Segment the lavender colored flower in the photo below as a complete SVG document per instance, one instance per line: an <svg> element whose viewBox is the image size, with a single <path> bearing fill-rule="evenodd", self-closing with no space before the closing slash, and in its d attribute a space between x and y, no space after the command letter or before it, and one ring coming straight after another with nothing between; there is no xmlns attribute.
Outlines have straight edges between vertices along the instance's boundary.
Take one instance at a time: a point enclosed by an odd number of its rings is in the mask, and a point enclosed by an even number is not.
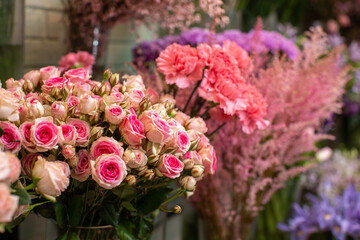
<svg viewBox="0 0 360 240"><path fill-rule="evenodd" d="M310 234L325 231L331 231L334 237L338 240L345 240L347 235L356 238L360 236L360 193L355 189L354 185L349 183L341 195L337 195L333 200L324 193L323 193L318 197L311 195L309 197L310 204L303 207L301 207L297 204L293 204L293 213L292 217L289 221L288 225L282 224L278 224L278 228L283 231L291 232L292 239L297 240L305 239L303 235L309 236Z"/></svg>
<svg viewBox="0 0 360 240"><path fill-rule="evenodd" d="M339 35L328 35L328 42L331 47L335 47L340 45L344 43L344 38Z"/></svg>
<svg viewBox="0 0 360 240"><path fill-rule="evenodd" d="M354 62L360 61L360 46L358 42L352 42L349 47L348 49L349 53L350 60Z"/></svg>

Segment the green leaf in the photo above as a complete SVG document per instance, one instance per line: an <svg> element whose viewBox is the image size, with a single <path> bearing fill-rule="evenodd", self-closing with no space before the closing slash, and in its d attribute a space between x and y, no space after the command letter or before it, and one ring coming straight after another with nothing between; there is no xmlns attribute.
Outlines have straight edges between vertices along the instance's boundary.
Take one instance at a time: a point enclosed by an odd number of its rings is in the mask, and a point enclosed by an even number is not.
<svg viewBox="0 0 360 240"><path fill-rule="evenodd" d="M70 232L68 235L68 236L67 240L80 240L79 236L74 232Z"/></svg>
<svg viewBox="0 0 360 240"><path fill-rule="evenodd" d="M133 240L137 239L131 232L129 226L127 225L128 226L121 224L117 226L116 229L118 237L122 240Z"/></svg>
<svg viewBox="0 0 360 240"><path fill-rule="evenodd" d="M148 239L152 232L153 228L152 222L150 220L150 222L143 218L140 218L138 228L138 237L142 239Z"/></svg>
<svg viewBox="0 0 360 240"><path fill-rule="evenodd" d="M83 199L81 195L76 195L72 197L68 203L69 209L69 221L71 226L74 227L79 225L81 220L82 214L82 205Z"/></svg>
<svg viewBox="0 0 360 240"><path fill-rule="evenodd" d="M2 128L0 128L0 138L2 136L4 132Z"/></svg>
<svg viewBox="0 0 360 240"><path fill-rule="evenodd" d="M163 188L159 189L155 189L151 190L142 197L137 203L137 209L145 215L150 213L159 208L162 203L167 199L170 193L173 189L169 188Z"/></svg>
<svg viewBox="0 0 360 240"><path fill-rule="evenodd" d="M67 216L66 207L63 202L59 201L58 200L55 204L55 211L57 224L58 224L60 228L65 229L67 226Z"/></svg>
<svg viewBox="0 0 360 240"><path fill-rule="evenodd" d="M117 196L121 199L130 199L135 196L135 191L134 187L126 185L119 189L116 188L112 189L113 194Z"/></svg>
<svg viewBox="0 0 360 240"><path fill-rule="evenodd" d="M119 212L117 212L113 204L105 204L107 203L103 204L101 209L99 213L100 216L106 224L110 224L116 227L118 226L119 222L119 216L120 216Z"/></svg>
<svg viewBox="0 0 360 240"><path fill-rule="evenodd" d="M26 190L19 188L15 188L16 192L12 194L19 196L19 203L17 204L22 205L26 205L31 204L31 198L29 194Z"/></svg>
<svg viewBox="0 0 360 240"><path fill-rule="evenodd" d="M129 202L122 202L121 205L123 207L130 211L134 211L134 212L138 210Z"/></svg>
<svg viewBox="0 0 360 240"><path fill-rule="evenodd" d="M68 238L68 232L66 232L62 235L60 236L55 240L67 240Z"/></svg>

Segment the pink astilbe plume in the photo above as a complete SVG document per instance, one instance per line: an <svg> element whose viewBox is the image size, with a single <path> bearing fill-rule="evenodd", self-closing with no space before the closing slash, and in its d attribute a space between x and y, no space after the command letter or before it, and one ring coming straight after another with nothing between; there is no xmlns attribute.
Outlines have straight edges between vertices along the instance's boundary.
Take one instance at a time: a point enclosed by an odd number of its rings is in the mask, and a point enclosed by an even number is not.
<svg viewBox="0 0 360 240"><path fill-rule="evenodd" d="M258 64L254 64L255 68L254 73L249 81L263 96L268 105L266 119L270 122L269 126L263 130L258 130L248 136L240 131L242 127L236 120L228 123L220 131L215 140L214 146L217 152L219 161L216 175L207 178L197 186L197 191L192 200L199 213L209 226L209 239L247 239L248 231L251 223L276 191L284 186L288 178L293 177L307 170L312 164L296 164L300 162L310 161L313 157L303 154L316 150L315 142L326 139L332 139L332 136L321 133L321 123L335 112L339 112L342 105L340 101L344 87L348 79L347 73L348 69L338 65L341 49L330 52L326 51L326 37L321 29L312 29L303 43L303 49L299 56L292 62L275 54L272 61L264 68L257 68ZM258 115L256 111L249 115Z"/></svg>

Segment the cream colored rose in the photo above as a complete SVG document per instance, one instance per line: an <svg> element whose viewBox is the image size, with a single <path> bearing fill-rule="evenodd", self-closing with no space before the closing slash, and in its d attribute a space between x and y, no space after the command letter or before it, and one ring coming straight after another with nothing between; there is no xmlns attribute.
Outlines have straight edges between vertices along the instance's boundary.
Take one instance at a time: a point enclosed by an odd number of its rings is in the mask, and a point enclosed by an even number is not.
<svg viewBox="0 0 360 240"><path fill-rule="evenodd" d="M0 88L0 119L4 120L8 120L13 122L19 120L19 111L18 111L20 104L19 106L18 100L12 93L2 88Z"/></svg>
<svg viewBox="0 0 360 240"><path fill-rule="evenodd" d="M40 156L34 165L32 172L32 177L40 179L37 185L37 191L41 193L42 195L50 200L55 201L56 197L60 196L61 192L65 191L69 184L70 169L67 163L60 161L56 161L52 162L48 161L41 157Z"/></svg>

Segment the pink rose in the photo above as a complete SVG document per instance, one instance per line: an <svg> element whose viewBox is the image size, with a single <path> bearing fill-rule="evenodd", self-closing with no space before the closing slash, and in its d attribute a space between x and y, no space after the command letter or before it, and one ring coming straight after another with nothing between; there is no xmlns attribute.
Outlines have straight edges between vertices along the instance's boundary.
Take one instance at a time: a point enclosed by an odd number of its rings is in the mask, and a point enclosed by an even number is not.
<svg viewBox="0 0 360 240"><path fill-rule="evenodd" d="M33 168L38 156L42 156L38 153L31 153L24 156L21 161L22 168L24 172L25 175L30 176L31 176L32 168Z"/></svg>
<svg viewBox="0 0 360 240"><path fill-rule="evenodd" d="M113 154L108 154L106 155L102 155L95 160L97 161L91 161L92 174L92 178L98 183L98 185L106 189L111 189L120 185L127 175L125 162L123 160L120 156Z"/></svg>
<svg viewBox="0 0 360 240"><path fill-rule="evenodd" d="M28 116L33 119L41 117L45 114L45 110L43 104L36 98L29 98L26 100L28 111Z"/></svg>
<svg viewBox="0 0 360 240"><path fill-rule="evenodd" d="M90 151L91 155L96 159L100 156L104 154L114 154L121 157L123 156L124 150L121 144L113 138L111 137L101 137L92 143Z"/></svg>
<svg viewBox="0 0 360 240"><path fill-rule="evenodd" d="M55 101L51 106L51 116L54 118L61 120L65 120L65 119L67 115L67 110L66 103L58 101Z"/></svg>
<svg viewBox="0 0 360 240"><path fill-rule="evenodd" d="M145 96L144 92L140 90L136 89L131 89L131 90L127 92L126 91L124 95L128 102L129 101L131 103L131 107L132 107L136 110L140 109L139 108L139 104L141 101Z"/></svg>
<svg viewBox="0 0 360 240"><path fill-rule="evenodd" d="M29 111L27 106L25 105L21 105L23 106L20 106L18 110L20 119L20 122L25 122L28 116L28 111Z"/></svg>
<svg viewBox="0 0 360 240"><path fill-rule="evenodd" d="M6 87L7 90L14 89L15 89L15 91L19 90L23 87L24 81L23 79L18 81L17 81L12 78L9 79L5 81Z"/></svg>
<svg viewBox="0 0 360 240"><path fill-rule="evenodd" d="M198 151L203 148L209 145L210 145L210 141L205 135L201 135L200 137L200 141L197 149Z"/></svg>
<svg viewBox="0 0 360 240"><path fill-rule="evenodd" d="M126 116L122 122L119 127L120 132L123 138L124 138L128 145L141 145L142 140L146 138L144 134L145 134L144 127L143 123L137 119L135 115L130 114Z"/></svg>
<svg viewBox="0 0 360 240"><path fill-rule="evenodd" d="M126 80L123 83L123 84L126 88L127 89L137 89L143 91L146 89L144 84L143 81L142 77L139 75L123 75L122 77Z"/></svg>
<svg viewBox="0 0 360 240"><path fill-rule="evenodd" d="M10 152L15 153L19 152L21 148L21 144L22 140L21 135L17 127L13 124L9 122L6 122L0 121L0 127L3 131L3 134L0 139L0 142L3 147L5 151L9 151Z"/></svg>
<svg viewBox="0 0 360 240"><path fill-rule="evenodd" d="M159 72L163 73L165 76L167 84L176 84L180 88L186 88L193 84L202 78L202 71L204 67L203 63L199 57L196 49L191 47L188 45L184 46L174 43L161 52L159 56L156 60Z"/></svg>
<svg viewBox="0 0 360 240"><path fill-rule="evenodd" d="M90 95L83 95L80 99L80 100L78 108L81 113L85 114L94 115L99 107L99 101L94 97Z"/></svg>
<svg viewBox="0 0 360 240"><path fill-rule="evenodd" d="M165 154L161 156L159 160L159 164L157 167L158 170L165 176L172 179L179 177L184 168L184 163L174 156L170 154Z"/></svg>
<svg viewBox="0 0 360 240"><path fill-rule="evenodd" d="M158 143L164 143L168 142L171 138L172 136L172 132L170 127L168 123L163 119L155 112L155 111L151 110L150 111L146 111L142 113L140 117L140 121L144 124L146 135L146 136L151 142Z"/></svg>
<svg viewBox="0 0 360 240"><path fill-rule="evenodd" d="M14 214L18 206L19 197L14 195L12 195L11 196L9 187L5 184L4 183L0 183L0 223L4 223L11 222Z"/></svg>
<svg viewBox="0 0 360 240"><path fill-rule="evenodd" d="M68 120L67 124L72 125L76 128L77 136L76 142L76 146L79 146L86 147L88 144L90 136L90 127L89 123L79 119L72 118Z"/></svg>
<svg viewBox="0 0 360 240"><path fill-rule="evenodd" d="M184 126L186 122L190 119L190 116L180 111L178 111L175 116L174 119L182 125Z"/></svg>
<svg viewBox="0 0 360 240"><path fill-rule="evenodd" d="M79 68L75 69L72 69L65 72L63 76L68 79L69 79L71 83L85 82L85 81L89 80L89 72L83 68Z"/></svg>
<svg viewBox="0 0 360 240"><path fill-rule="evenodd" d="M159 100L159 94L153 89L149 87L146 91L146 95L145 93L146 97L148 97L150 100L151 104L154 104L158 102Z"/></svg>
<svg viewBox="0 0 360 240"><path fill-rule="evenodd" d="M187 133L190 139L191 144L192 143L196 141L200 141L200 137L201 138L198 132L192 129L188 130L187 129Z"/></svg>
<svg viewBox="0 0 360 240"><path fill-rule="evenodd" d="M65 191L69 184L70 169L67 163L62 161L48 161L39 156L32 170L32 177L40 179L37 185L37 191L41 193L45 197L50 200L55 201L55 197L60 196L61 192Z"/></svg>
<svg viewBox="0 0 360 240"><path fill-rule="evenodd" d="M31 129L30 140L35 144L37 152L45 152L52 149L56 149L59 139L59 129L54 123L47 121L42 121L42 119L37 119Z"/></svg>
<svg viewBox="0 0 360 240"><path fill-rule="evenodd" d="M124 99L124 98L123 94L119 92L114 92L116 93L112 93L109 95L105 95L102 100L101 105L101 110L105 111L106 106L109 106L115 104L119 105Z"/></svg>
<svg viewBox="0 0 360 240"><path fill-rule="evenodd" d="M192 129L201 134L205 134L208 130L208 129L204 120L200 117L194 117L196 118L192 118L185 123L185 126L187 130L188 130Z"/></svg>
<svg viewBox="0 0 360 240"><path fill-rule="evenodd" d="M59 77L60 76L60 72L56 67L52 66L48 66L48 67L41 68L40 71L41 78L43 81L47 80L51 78Z"/></svg>
<svg viewBox="0 0 360 240"><path fill-rule="evenodd" d="M201 157L197 151L190 151L186 153L182 156L182 160L184 161L186 159L190 159L192 160L194 164L201 165L202 165L202 161Z"/></svg>
<svg viewBox="0 0 360 240"><path fill-rule="evenodd" d="M134 149L134 150L127 149L124 153L123 158L127 166L134 169L142 167L146 165L148 160L147 156L146 155L143 151L137 150Z"/></svg>
<svg viewBox="0 0 360 240"><path fill-rule="evenodd" d="M179 153L184 153L188 151L190 147L191 144L190 139L186 131L180 130L176 131L174 131L171 139L167 144L169 147L177 149L176 152Z"/></svg>
<svg viewBox="0 0 360 240"><path fill-rule="evenodd" d="M203 166L205 167L205 171L204 169L205 174L214 174L217 166L217 159L215 151L212 145L208 145L208 146L201 148L198 152L201 157Z"/></svg>
<svg viewBox="0 0 360 240"><path fill-rule="evenodd" d="M117 125L119 125L125 116L126 114L124 110L121 107L114 104L110 106L107 106L105 109L105 120L112 124Z"/></svg>
<svg viewBox="0 0 360 240"><path fill-rule="evenodd" d="M90 94L91 92L92 87L89 83L83 82L78 82L73 86L73 90L72 94L79 96L86 94Z"/></svg>
<svg viewBox="0 0 360 240"><path fill-rule="evenodd" d="M27 150L30 152L36 152L36 147L34 143L32 142L31 137L31 129L34 124L33 122L25 122L19 126L19 131L21 135L22 141L22 146Z"/></svg>
<svg viewBox="0 0 360 240"><path fill-rule="evenodd" d="M23 77L24 80L28 80L33 84L33 88L36 88L38 86L41 76L41 75L40 71L36 70L32 70L32 71L27 72Z"/></svg>
<svg viewBox="0 0 360 240"><path fill-rule="evenodd" d="M15 122L15 121L19 120L19 114L18 110L20 105L19 104L19 100L10 92L2 88L0 88L0 120L7 120Z"/></svg>
<svg viewBox="0 0 360 240"><path fill-rule="evenodd" d="M12 183L18 180L19 177L21 172L21 165L19 160L14 154L7 152L0 152L0 160L1 158L0 165L0 182Z"/></svg>
<svg viewBox="0 0 360 240"><path fill-rule="evenodd" d="M68 96L66 100L67 105L68 109L74 106L78 106L79 106L80 100L78 97L74 96ZM80 112L77 107L75 107L75 112L76 114L80 113Z"/></svg>
<svg viewBox="0 0 360 240"><path fill-rule="evenodd" d="M90 161L94 159L93 158L87 150L83 149L81 149L77 154L79 160L76 166L76 167L71 170L71 177L81 182L83 182L87 180L91 173L91 166Z"/></svg>
<svg viewBox="0 0 360 240"><path fill-rule="evenodd" d="M68 144L69 145L75 145L76 141L78 135L76 129L74 125L66 124L62 124L60 128L61 128L61 136L59 140L59 144L62 145Z"/></svg>
<svg viewBox="0 0 360 240"><path fill-rule="evenodd" d="M41 91L42 89L43 93L51 94L51 90L54 88L56 88L60 90L67 84L68 84L69 80L65 78L61 77L53 77L55 78L51 78L44 81L42 86L41 87Z"/></svg>
<svg viewBox="0 0 360 240"><path fill-rule="evenodd" d="M76 151L74 146L70 145L65 145L62 149L62 151L61 152L65 159L70 159L75 156Z"/></svg>
<svg viewBox="0 0 360 240"><path fill-rule="evenodd" d="M95 60L94 56L84 51L80 51L76 53L71 52L61 58L58 64L59 64L59 68L61 71L65 71L71 68L76 67L82 67L91 73L92 66L95 62Z"/></svg>

